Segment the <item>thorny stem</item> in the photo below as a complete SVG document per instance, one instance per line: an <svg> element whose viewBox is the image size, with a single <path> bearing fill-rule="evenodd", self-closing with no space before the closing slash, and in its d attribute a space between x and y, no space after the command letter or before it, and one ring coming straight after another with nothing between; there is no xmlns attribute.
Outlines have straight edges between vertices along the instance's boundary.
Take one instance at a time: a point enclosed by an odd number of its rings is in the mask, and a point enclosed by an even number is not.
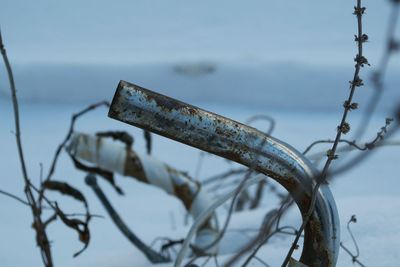
<svg viewBox="0 0 400 267"><path fill-rule="evenodd" d="M399 49L398 46L396 49L396 43L395 36L399 14L400 5L400 1L396 0L392 0L392 5L393 5L389 19L388 30L387 28L386 37L385 50L384 50L378 66L378 70L374 72L371 78L372 84L374 91L372 95L365 111L363 117L357 130L355 135L357 139L362 137L364 133L368 126L372 116L382 95L384 90L384 86L383 81L390 59L391 55Z"/></svg>
<svg viewBox="0 0 400 267"><path fill-rule="evenodd" d="M337 175L346 171L352 168L354 168L355 165L359 164L369 156L372 154L370 153L362 153L355 157L338 168L337 168L327 175L330 176ZM385 138L387 139L394 135L399 129L400 123L399 125L400 117L400 111L396 116L395 126L394 124L385 134ZM378 138L380 139L375 143L375 146L379 146L382 142L382 138Z"/></svg>
<svg viewBox="0 0 400 267"><path fill-rule="evenodd" d="M357 144L355 140L351 141L345 139L341 139L337 142L341 143L344 143L358 150L363 151L369 150L374 148L378 141L382 140L387 132L390 125L393 121L393 118L387 118L386 117L385 124L376 135L376 136L373 140L362 145ZM330 140L319 140L314 142L307 147L303 153L303 155L307 154L315 145L327 143L332 144L336 141Z"/></svg>
<svg viewBox="0 0 400 267"><path fill-rule="evenodd" d="M336 141L332 140L328 139L329 140L319 140L315 141L308 146L303 152L302 154L305 155L315 146L321 144L332 144ZM354 141L344 140L346 139L342 139L338 141L340 142L338 143L345 143L350 146L352 146L357 149L360 150L364 150L368 149L366 147L362 147L357 144L355 140Z"/></svg>
<svg viewBox="0 0 400 267"><path fill-rule="evenodd" d="M367 59L363 55L363 43L368 39L367 35L363 34L362 21L362 16L365 11L365 7L362 7L361 0L357 0L357 5L353 14L357 16L358 34L356 40L358 47L358 53L355 59L355 72L350 87L350 92L347 101L346 100L347 105L344 105L344 110L340 124L338 127L336 136L332 147L328 154L328 157L321 173L318 178L312 193L312 197L309 208L305 216L292 245L289 250L285 259L282 264L282 267L286 267L293 253L296 248L301 235L314 210L318 191L322 183L325 183L329 168L332 162L336 157L335 153L342 135L347 133L350 129L349 125L346 121L348 114L351 109L350 105L351 105L356 88L363 85L359 75L361 67L368 63Z"/></svg>
<svg viewBox="0 0 400 267"><path fill-rule="evenodd" d="M13 108L14 112L15 128L15 134L19 158L21 166L25 186L24 190L28 203L31 208L32 215L34 220L33 225L36 232L36 241L38 246L40 247L42 260L46 267L52 267L53 263L49 241L45 230L45 226L40 217L41 211L36 202L31 189L31 183L29 179L25 162L21 138L20 122L18 101L16 93L16 88L11 66L9 62L0 31L0 49L6 69L10 86Z"/></svg>

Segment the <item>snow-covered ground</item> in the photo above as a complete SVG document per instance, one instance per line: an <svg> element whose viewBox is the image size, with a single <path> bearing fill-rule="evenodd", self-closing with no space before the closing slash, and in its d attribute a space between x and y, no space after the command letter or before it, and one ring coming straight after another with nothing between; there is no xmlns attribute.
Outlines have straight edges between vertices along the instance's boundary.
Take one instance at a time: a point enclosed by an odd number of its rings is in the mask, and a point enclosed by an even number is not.
<svg viewBox="0 0 400 267"><path fill-rule="evenodd" d="M351 248L351 241L345 229L346 222L353 213L357 215L358 223L352 226L360 247L361 259L369 266L395 266L400 259L397 251L400 245L400 217L398 212L400 208L399 185L396 168L399 151L397 147L387 147L378 151L362 165L347 173L336 178L332 185L332 190L335 197L341 218L342 232L342 240ZM75 233L67 230L59 222L49 227L56 266L150 266L147 261L118 231L109 219L92 192L83 182L84 174L75 170L67 156L63 155L57 168L55 179L65 180L83 191L88 199L93 213L105 215L106 219L94 219L91 225L92 237L91 244L87 251L74 260L71 255L81 247ZM151 242L155 237L164 236L182 238L188 229L184 224L184 208L178 201L159 190L129 178L117 177L117 183L123 187L126 193L123 197L118 196L108 184L101 182L103 188L130 227L147 242ZM40 163L47 169L56 145L63 138L68 126L70 114L80 109L80 105L57 106L22 103L21 108L23 138L30 175L35 182L39 181ZM241 108L198 103L198 105L243 122L250 115L263 113L273 116L278 123L274 135L302 150L314 140L333 136L339 115L335 113L311 112L299 112L254 108ZM29 210L13 200L1 196L0 215L0 258L1 266L41 266L39 255L34 243L34 233L30 227L31 219ZM1 188L22 196L22 183L12 131L13 123L10 103L1 100L1 129L0 133L1 145ZM186 146L161 137L154 136L154 153L156 157L189 172L193 176L198 159L198 151ZM99 109L78 122L77 129L87 132L108 129L127 129L136 137L134 147L139 151L144 151L142 133L138 130L107 118L105 109ZM253 212L240 213L234 216L231 228L258 228L269 201L265 199L264 208ZM274 266L278 265L291 239L276 238L271 245L260 251L259 255ZM225 161L213 157L205 158L204 165L200 173L200 179L229 167ZM241 244L246 236L230 231L224 244L226 250ZM339 258L338 266L352 266L350 258L342 251ZM79 204L64 200L60 202L70 211L82 210ZM382 125L383 117L378 115L372 124L370 137L374 137L374 131ZM286 220L296 225L298 219L293 212ZM359 116L355 113L350 115L355 122ZM220 220L223 220L224 211L220 210ZM54 193L53 197L62 198ZM266 125L257 125L262 128ZM220 261L227 258L223 256Z"/></svg>
<svg viewBox="0 0 400 267"><path fill-rule="evenodd" d="M104 1L1 0L0 9L0 24L5 44L14 69L21 105L22 135L30 177L37 184L40 179L40 162L46 174L55 150L67 131L71 114L98 100L110 100L119 81L123 79L243 122L253 114L266 114L275 118L277 125L274 136L292 145L300 151L317 139L333 138L353 71L355 50L353 36L357 27L353 12L354 1L263 1L185 1L179 0L159 1ZM378 150L357 168L335 178L331 185L341 218L342 241L352 249L351 239L346 230L346 222L355 213L359 221L352 227L360 248L360 259L368 266L397 266L400 261L400 202L397 166L400 153L398 147L386 147ZM92 192L83 182L84 174L75 170L69 158L62 154L54 178L67 181L81 190L88 199L92 213L105 215L105 219L93 219L91 226L92 239L89 248L75 260L71 255L81 248L75 232L68 230L58 221L49 228L56 266L139 267L151 266L146 258L123 237L110 220ZM107 183L101 182L101 186L130 227L148 244L157 237L183 238L191 225L185 224L185 211L180 202L157 189L131 179L118 176L117 183L124 188L126 196L119 196ZM29 209L0 194L0 266L9 267L41 266L39 252L35 245ZM12 110L4 68L0 67L0 189L22 196L23 187L13 132ZM382 48L389 5L380 1L363 1L368 8L363 27L370 37L364 51L373 68L378 64ZM154 135L154 156L194 175L200 151ZM384 122L385 117L400 100L398 88L400 82L398 57L394 57L387 74L385 94L365 138L373 138ZM246 235L232 230L258 227L262 217L273 201L268 194L261 209L234 214L229 233L221 245L228 254L247 240ZM77 130L84 132L113 129L126 129L135 136L134 149L143 152L145 146L141 131L107 118L105 109L101 108L78 121ZM277 236L258 255L273 266L279 266L291 239ZM367 85L355 93L361 109L350 113L350 122L354 128L372 91L368 78L372 70L366 67L362 76ZM213 157L206 157L198 179L202 179L228 168L226 161ZM69 212L83 211L81 205L52 193ZM338 266L353 266L350 257L341 250ZM300 221L294 210L285 220L295 225ZM219 209L220 222L224 220L225 210ZM224 262L230 255L222 255L219 262ZM262 266L255 261L250 266ZM266 125L256 124L262 130Z"/></svg>

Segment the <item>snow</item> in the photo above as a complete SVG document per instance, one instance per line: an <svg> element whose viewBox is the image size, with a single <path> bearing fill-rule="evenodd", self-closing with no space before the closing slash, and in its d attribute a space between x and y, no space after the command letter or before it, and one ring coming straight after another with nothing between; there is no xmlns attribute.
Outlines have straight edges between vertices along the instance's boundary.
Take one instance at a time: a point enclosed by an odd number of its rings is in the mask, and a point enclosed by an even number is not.
<svg viewBox="0 0 400 267"><path fill-rule="evenodd" d="M306 109L317 109L336 110L339 102L343 101L352 73L356 51L354 37L356 22L353 12L354 1L338 0L333 2L313 0L307 2L295 1L288 2L256 0L250 3L239 1L217 1L208 0L199 2L176 0L147 2L126 0L111 3L103 0L87 1L72 0L67 2L16 0L4 0L0 12L0 25L14 69L21 98L32 101L63 103L92 102L93 94L100 98L110 98L119 80L124 79L190 102L199 101L239 105L249 103L260 106ZM376 1L369 1L364 4L368 7L364 22L364 28L369 37L369 42L365 44L365 54L373 66L377 65L384 44L385 26L389 5ZM399 95L396 88L400 78L395 70L399 67L398 57L392 63L392 71L388 73L387 88L383 101L389 100ZM8 93L6 80L2 79L0 83L0 95ZM365 81L369 80L370 72L368 67L363 77ZM380 106L381 109L390 110L391 106ZM298 94L306 89L310 94ZM310 95L318 96L318 100L308 97ZM362 95L366 97L370 91Z"/></svg>
<svg viewBox="0 0 400 267"><path fill-rule="evenodd" d="M168 1L156 0L151 1L123 0L111 3L105 0L54 2L50 0L39 0L34 2L27 0L4 0L1 11L0 22L10 49L10 55L18 62L75 62L79 63L92 62L112 63L165 62L184 60L207 60L284 61L299 60L303 62L342 63L354 56L349 49L353 46L349 40L353 38L356 22L352 14L355 1L340 0L333 2L323 2L316 0L309 0L307 4L297 1L288 2L255 0L250 4L245 2L224 0L216 2L211 0L192 2L180 0L172 0ZM381 1L366 1L367 11L365 18L365 28L370 36L370 47L382 48L383 28L386 22L381 18L388 14L389 6ZM379 50L374 49L374 57L378 55Z"/></svg>
<svg viewBox="0 0 400 267"><path fill-rule="evenodd" d="M346 223L352 214L357 214L358 223L351 226L361 249L361 260L371 266L393 266L399 259L397 249L400 244L399 228L400 218L398 212L400 204L398 193L398 181L395 168L399 153L397 147L386 147L378 151L362 165L347 173L338 177L332 183L332 190L335 197L341 218L342 232L342 239L348 247L353 247L345 228ZM90 248L75 260L71 255L81 247L75 233L67 230L58 222L49 228L56 266L150 266L149 262L118 232L93 194L83 182L84 174L75 170L67 156L62 154L54 179L65 180L83 191L89 202L92 213L104 215L106 219L94 219L91 225L92 237ZM101 186L130 227L147 242L151 242L155 237L166 236L179 239L183 237L189 226L184 223L184 208L178 201L160 190L133 180L117 176L117 182L127 194L121 198L107 183L101 181ZM22 102L21 108L23 139L30 174L34 182L39 182L39 163L43 163L46 171L49 165L53 151L66 132L71 114L83 108L79 105L59 106L31 104ZM317 112L301 112L261 109L242 109L231 107L198 103L210 110L241 121L254 114L264 113L274 117L278 123L274 135L302 150L314 140L332 136L340 114ZM26 207L8 198L2 197L0 210L2 217L0 224L0 260L3 266L41 266L39 255L34 243L34 233L30 227L31 221L30 214ZM2 174L2 189L22 196L22 187L15 146L12 133L13 125L10 103L2 100L1 107L2 120L0 135L2 142L1 164ZM194 149L158 136L154 136L154 155L174 166L188 171L193 176L198 158L198 151ZM145 148L142 133L138 130L107 118L105 109L101 108L78 122L76 130L88 132L113 128L129 130L135 137L135 149L144 152ZM245 212L235 215L230 229L257 228L266 210L273 203L266 199L262 208L254 212ZM258 254L274 266L278 265L291 239L281 237L272 240L272 244L262 249ZM206 177L229 167L228 163L215 157L206 157L199 177ZM226 254L220 257L221 262L228 258L230 253L246 240L241 233L230 232L222 245ZM69 211L83 210L81 206L56 194L50 195L60 200L61 205ZM342 251L339 258L338 266L352 266L350 258ZM295 226L299 219L294 211L285 219ZM371 129L378 129L384 118L380 115L374 120ZM223 221L225 211L221 208L219 220ZM356 120L360 116L355 113L350 115ZM260 129L267 126L259 124ZM23 250L24 257L19 256Z"/></svg>
<svg viewBox="0 0 400 267"><path fill-rule="evenodd" d="M206 0L194 2L178 0L128 1L98 1L3 0L0 10L0 23L3 37L13 67L20 99L22 136L30 178L38 185L42 162L45 176L56 147L66 134L71 114L98 100L111 100L118 82L123 79L242 122L253 114L267 114L276 119L277 127L273 135L302 151L312 142L318 139L333 138L354 66L355 45L352 41L356 24L352 14L354 2L348 0L293 2L255 0L251 2ZM396 168L400 154L398 147L384 147L376 152L363 163L332 181L331 186L341 218L342 240L348 248L354 249L345 226L351 215L356 214L359 221L351 226L360 248L360 260L368 266L397 266L400 259L400 211L399 181ZM75 232L68 230L59 222L54 223L49 229L56 266L139 267L151 266L145 257L124 238L110 220L92 191L84 183L84 174L75 169L64 152L60 158L54 178L67 181L86 195L92 212L106 217L93 219L91 226L92 239L89 248L76 259L71 256L82 247ZM105 182L99 181L102 188L133 231L147 243L161 236L179 239L184 237L191 225L185 221L185 211L180 202L158 189L131 179L117 176L117 182L127 194L121 197ZM35 245L29 209L0 194L0 265L6 267L42 266L39 253ZM13 116L7 80L2 65L0 84L0 189L23 196L23 184L13 132ZM389 6L381 1L364 1L367 9L364 26L370 38L364 50L373 67L362 70L366 86L356 92L356 100L362 109L350 113L350 123L355 128L372 89L368 78L378 63L383 44L385 21ZM251 236L233 230L258 227L267 209L274 207L275 199L267 194L261 209L234 214L229 232L222 243L220 262L224 261ZM153 149L156 157L194 176L200 151L155 135ZM387 75L385 94L365 138L372 140L400 98L397 88L400 83L398 56L394 56ZM144 153L145 145L140 130L109 119L105 107L86 116L77 123L77 131L92 133L100 130L117 129L128 130L135 138L134 149ZM273 266L279 266L291 240L284 235L271 239L271 244L261 249L258 255ZM198 179L203 179L232 166L217 156L205 157ZM57 194L49 194L69 212L83 211L82 205ZM350 256L341 250L337 266L353 266ZM284 220L296 226L299 222L298 213L293 209ZM222 207L218 212L221 223L226 213ZM257 128L265 129L266 125L258 123ZM255 261L250 266L263 266ZM328 148L320 146L315 152ZM212 261L205 266L215 266Z"/></svg>

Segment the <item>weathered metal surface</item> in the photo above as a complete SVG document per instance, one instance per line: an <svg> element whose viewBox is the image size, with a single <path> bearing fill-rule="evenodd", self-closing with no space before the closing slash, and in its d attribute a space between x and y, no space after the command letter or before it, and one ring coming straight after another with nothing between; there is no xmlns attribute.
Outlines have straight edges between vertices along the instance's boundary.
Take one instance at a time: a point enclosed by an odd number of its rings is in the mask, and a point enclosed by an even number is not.
<svg viewBox="0 0 400 267"><path fill-rule="evenodd" d="M315 184L314 178L319 174L311 163L291 146L275 138L266 135L256 129L216 114L156 93L124 81L120 81L110 108L109 117L153 132L250 167L273 178L286 188L294 198L302 214L306 213L309 207L312 189ZM335 203L328 186L324 183L319 190L314 213L305 229L303 250L300 262L312 267L317 266L335 266L339 249L339 219Z"/></svg>

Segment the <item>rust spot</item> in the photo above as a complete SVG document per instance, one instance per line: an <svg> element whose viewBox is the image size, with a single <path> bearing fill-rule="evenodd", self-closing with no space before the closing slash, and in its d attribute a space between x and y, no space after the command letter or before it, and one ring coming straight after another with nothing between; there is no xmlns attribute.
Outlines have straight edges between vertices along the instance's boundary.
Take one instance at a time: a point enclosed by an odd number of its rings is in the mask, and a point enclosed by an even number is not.
<svg viewBox="0 0 400 267"><path fill-rule="evenodd" d="M136 154L136 153L131 150L127 150L127 154L124 169L124 175L133 177L143 182L148 183L148 180L146 176L142 165L139 158Z"/></svg>
<svg viewBox="0 0 400 267"><path fill-rule="evenodd" d="M324 246L324 238L322 234L322 231L320 227L320 223L317 218L311 217L309 221L306 226L305 234L306 234L304 241L303 250L300 261L308 266L312 267L329 266L333 266L331 254Z"/></svg>
<svg viewBox="0 0 400 267"><path fill-rule="evenodd" d="M144 95L148 102L149 101L154 101L159 108L169 111L175 110L179 110L184 108L188 106L184 103L168 97L148 90L136 85L133 85L133 87L146 92Z"/></svg>
<svg viewBox="0 0 400 267"><path fill-rule="evenodd" d="M225 132L221 129L223 128L218 127L215 129L215 133L219 135L221 135Z"/></svg>
<svg viewBox="0 0 400 267"><path fill-rule="evenodd" d="M114 106L110 106L112 107L110 108L108 113L108 117L120 120L119 117L120 119L120 112L114 109Z"/></svg>
<svg viewBox="0 0 400 267"><path fill-rule="evenodd" d="M192 192L194 191L193 187L191 188L189 183L191 183L196 186L196 191L198 191L200 187L200 185L193 181L191 177L189 176L184 172L179 171L173 168L166 164L165 163L165 167L170 176L171 177L167 177L171 180L173 187L175 196L177 196L182 202L187 210L189 211L192 205L196 192ZM177 184L174 177L180 177L178 176L182 176L186 178L187 180L186 182L181 184Z"/></svg>
<svg viewBox="0 0 400 267"><path fill-rule="evenodd" d="M191 206L193 202L193 195L190 189L190 187L186 184L178 185L174 184L173 186L175 195L181 200L187 210L190 210Z"/></svg>
<svg viewBox="0 0 400 267"><path fill-rule="evenodd" d="M197 110L194 109L190 107L188 109L189 114L193 116L197 114Z"/></svg>
<svg viewBox="0 0 400 267"><path fill-rule="evenodd" d="M198 229L199 231L205 229L213 229L211 222L212 216L212 215L201 225L200 225Z"/></svg>
<svg viewBox="0 0 400 267"><path fill-rule="evenodd" d="M96 138L96 154L97 156L100 150L102 145L102 141L101 138Z"/></svg>
<svg viewBox="0 0 400 267"><path fill-rule="evenodd" d="M194 200L201 189L201 185L192 179L190 176L183 172L177 170L165 164L165 166L170 175L178 175L183 176L187 179L187 183L179 184L174 183L174 179L171 179L172 181L175 196L177 196L181 200L185 207L187 211L190 211ZM200 224L198 231L205 229L214 229L211 222L213 215L211 215L201 226ZM196 186L196 191L194 192L193 186L191 187L190 183Z"/></svg>

